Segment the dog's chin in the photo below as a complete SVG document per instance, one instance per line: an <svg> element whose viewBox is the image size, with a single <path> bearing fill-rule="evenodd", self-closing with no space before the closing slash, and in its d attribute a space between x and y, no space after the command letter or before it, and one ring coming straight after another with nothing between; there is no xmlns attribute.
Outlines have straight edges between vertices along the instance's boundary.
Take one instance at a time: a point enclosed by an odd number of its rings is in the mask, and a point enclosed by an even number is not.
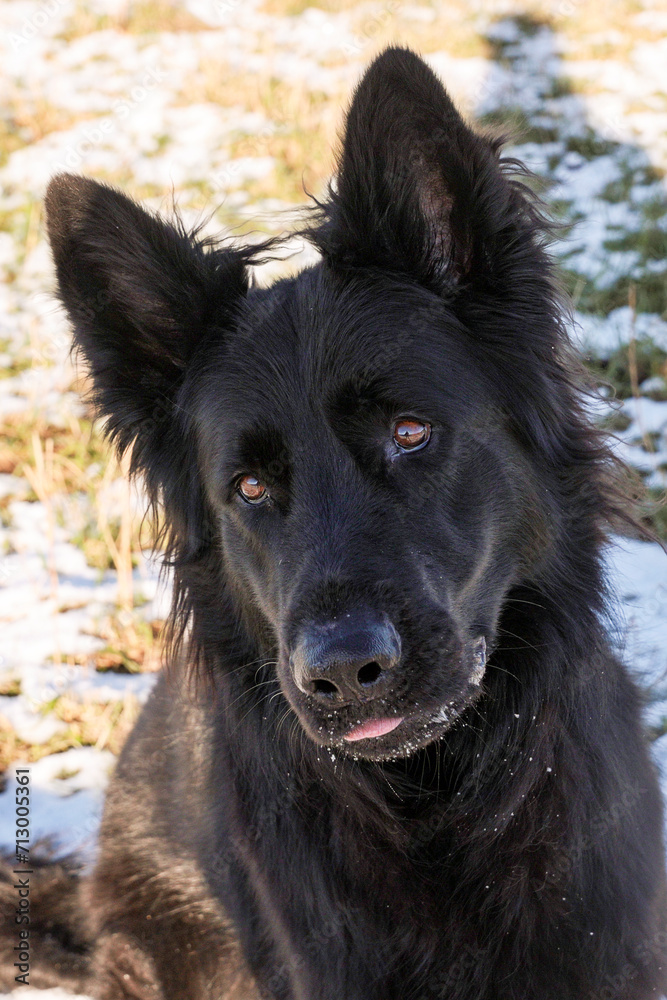
<svg viewBox="0 0 667 1000"><path fill-rule="evenodd" d="M438 740L460 721L462 715L480 696L480 688L472 683L465 692L428 711L409 710L403 715L400 710L388 709L387 714L380 719L369 718L358 720L357 724L343 728L335 717L318 722L310 718L304 718L301 711L297 714L305 732L317 745L330 751L335 755L342 754L355 760L386 761L411 757L423 748ZM379 729L379 734L363 735L374 728Z"/></svg>

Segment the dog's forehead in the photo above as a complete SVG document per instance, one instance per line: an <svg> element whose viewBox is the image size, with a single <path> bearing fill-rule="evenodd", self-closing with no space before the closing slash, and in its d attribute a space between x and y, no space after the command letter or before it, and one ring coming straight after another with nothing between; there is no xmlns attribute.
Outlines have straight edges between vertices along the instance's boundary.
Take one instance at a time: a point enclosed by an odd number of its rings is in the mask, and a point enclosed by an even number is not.
<svg viewBox="0 0 667 1000"><path fill-rule="evenodd" d="M419 286L366 273L340 276L323 264L264 290L256 290L250 295L221 356L209 365L209 379L216 381L216 395L235 411L264 406L291 408L295 401L325 402L342 387L352 383L361 388L379 378L408 394L424 391L429 381L438 380L443 373L470 370L469 352L464 348L458 322L441 299Z"/></svg>

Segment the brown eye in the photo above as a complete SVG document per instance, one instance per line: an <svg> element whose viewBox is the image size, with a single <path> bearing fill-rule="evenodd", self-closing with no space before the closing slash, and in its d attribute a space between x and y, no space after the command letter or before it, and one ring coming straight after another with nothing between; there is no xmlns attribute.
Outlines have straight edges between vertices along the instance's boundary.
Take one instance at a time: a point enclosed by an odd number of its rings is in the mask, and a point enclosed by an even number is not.
<svg viewBox="0 0 667 1000"><path fill-rule="evenodd" d="M405 451L416 450L423 447L428 443L431 433L431 426L423 422L407 418L404 418L397 421L394 426L393 435L393 440L398 447Z"/></svg>
<svg viewBox="0 0 667 1000"><path fill-rule="evenodd" d="M251 474L247 474L238 481L237 489L243 499L248 503L255 504L262 502L268 495L266 488L257 477Z"/></svg>

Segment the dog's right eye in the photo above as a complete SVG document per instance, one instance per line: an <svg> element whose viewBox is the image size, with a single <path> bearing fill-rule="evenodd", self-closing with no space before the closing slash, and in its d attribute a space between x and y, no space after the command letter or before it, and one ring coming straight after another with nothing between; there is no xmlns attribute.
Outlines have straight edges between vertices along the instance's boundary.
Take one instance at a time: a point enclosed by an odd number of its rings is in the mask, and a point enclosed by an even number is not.
<svg viewBox="0 0 667 1000"><path fill-rule="evenodd" d="M412 451L419 450L428 444L431 434L431 425L412 418L406 417L399 420L395 423L393 431L393 440L397 447L402 451Z"/></svg>
<svg viewBox="0 0 667 1000"><path fill-rule="evenodd" d="M268 498L268 491L262 482L255 476L251 474L247 474L240 478L237 483L237 491L244 501L250 504L257 504L261 503Z"/></svg>

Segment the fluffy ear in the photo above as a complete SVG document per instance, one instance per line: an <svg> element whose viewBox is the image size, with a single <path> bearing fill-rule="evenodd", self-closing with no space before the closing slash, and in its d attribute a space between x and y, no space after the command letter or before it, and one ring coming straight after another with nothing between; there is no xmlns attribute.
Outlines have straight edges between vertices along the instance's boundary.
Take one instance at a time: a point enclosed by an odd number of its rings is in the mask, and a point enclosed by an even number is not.
<svg viewBox="0 0 667 1000"><path fill-rule="evenodd" d="M324 206L322 224L308 233L326 256L350 266L368 265L411 273L438 290L470 280L493 282L495 267L503 264L502 255L515 242L524 217L532 212L521 185L511 182L501 168L499 154L501 142L477 134L466 126L436 75L417 55L407 49L389 48L372 63L357 88L347 118L335 185Z"/></svg>
<svg viewBox="0 0 667 1000"><path fill-rule="evenodd" d="M86 178L64 174L52 179L46 197L48 233L55 261L59 294L72 322L75 342L92 376L93 399L101 416L107 417L107 430L121 452L133 443L133 466L153 472L160 464L159 453L169 446L175 397L189 360L209 329L225 325L247 286L245 265L248 254L231 249L212 250L184 231L151 215L121 193Z"/></svg>

